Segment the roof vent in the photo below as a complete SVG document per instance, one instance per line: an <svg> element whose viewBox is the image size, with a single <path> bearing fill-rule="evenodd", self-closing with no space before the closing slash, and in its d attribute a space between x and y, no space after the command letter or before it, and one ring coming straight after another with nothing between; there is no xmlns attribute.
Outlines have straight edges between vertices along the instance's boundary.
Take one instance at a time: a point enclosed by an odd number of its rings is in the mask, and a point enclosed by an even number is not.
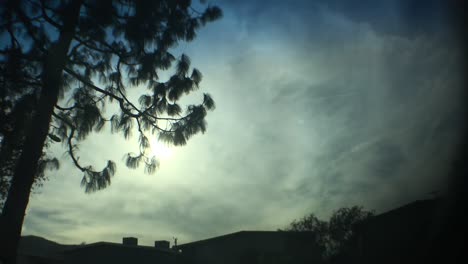
<svg viewBox="0 0 468 264"><path fill-rule="evenodd" d="M122 241L123 245L128 245L137 246L138 244L138 239L135 237L124 237Z"/></svg>
<svg viewBox="0 0 468 264"><path fill-rule="evenodd" d="M169 249L170 245L170 242L165 240L158 240L160 241L155 241L154 244L155 248L164 249Z"/></svg>

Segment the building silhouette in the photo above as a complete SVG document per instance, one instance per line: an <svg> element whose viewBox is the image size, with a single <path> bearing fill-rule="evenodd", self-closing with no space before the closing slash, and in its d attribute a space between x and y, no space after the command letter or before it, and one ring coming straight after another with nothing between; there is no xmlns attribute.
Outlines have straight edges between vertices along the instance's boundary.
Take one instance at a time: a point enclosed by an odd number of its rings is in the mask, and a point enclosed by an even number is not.
<svg viewBox="0 0 468 264"><path fill-rule="evenodd" d="M169 241L156 241L154 247L138 245L138 241L137 238L131 237L126 237L121 244L117 243L101 242L94 243L78 247L64 251L64 263L69 264L80 264L84 263L91 264L100 264L104 263L121 264L128 263L149 264L160 263L175 264L180 254L173 250L169 249Z"/></svg>
<svg viewBox="0 0 468 264"><path fill-rule="evenodd" d="M443 231L440 224L444 217L441 199L417 201L375 216L357 226L355 235L347 251L326 262L322 258L321 248L316 243L315 233L311 232L271 231L242 231L170 247L170 241L155 241L154 246L146 246L138 245L138 239L133 237L124 237L121 243L100 242L84 245L62 245L39 237L27 236L22 238L18 255L18 264L48 264L109 263L116 264L131 263L144 264L148 263L169 264L206 264L223 263L228 264L241 263L246 264L281 263L419 263L428 254L427 249L433 245L438 234Z"/></svg>
<svg viewBox="0 0 468 264"><path fill-rule="evenodd" d="M226 263L224 264L245 263L321 263L321 252L315 241L315 234L311 232L262 231L242 231L177 246L181 253L186 263L203 264Z"/></svg>

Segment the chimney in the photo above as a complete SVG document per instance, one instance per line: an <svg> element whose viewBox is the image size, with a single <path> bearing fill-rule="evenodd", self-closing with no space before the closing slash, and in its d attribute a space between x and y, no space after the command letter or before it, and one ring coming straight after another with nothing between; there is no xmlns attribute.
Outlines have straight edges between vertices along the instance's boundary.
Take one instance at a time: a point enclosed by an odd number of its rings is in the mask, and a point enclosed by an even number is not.
<svg viewBox="0 0 468 264"><path fill-rule="evenodd" d="M169 249L170 245L170 242L165 240L158 240L160 241L155 241L154 244L155 248L164 249Z"/></svg>
<svg viewBox="0 0 468 264"><path fill-rule="evenodd" d="M138 239L135 237L123 237L122 242L123 245L128 245L137 246L138 244Z"/></svg>

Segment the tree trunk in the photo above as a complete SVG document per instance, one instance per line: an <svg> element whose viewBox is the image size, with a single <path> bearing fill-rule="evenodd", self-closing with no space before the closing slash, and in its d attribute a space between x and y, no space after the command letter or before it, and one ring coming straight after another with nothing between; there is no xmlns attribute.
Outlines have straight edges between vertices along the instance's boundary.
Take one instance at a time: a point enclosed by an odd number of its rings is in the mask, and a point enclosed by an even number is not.
<svg viewBox="0 0 468 264"><path fill-rule="evenodd" d="M58 40L51 46L44 65L43 85L41 92L37 111L33 118L32 129L26 132L25 146L19 159L7 198L4 206L0 224L0 258L4 264L12 264L16 263L17 250L30 193L39 160L41 156L44 145L48 132L52 114L55 106L58 100L59 91L62 84L62 74L67 58L67 54L79 17L79 11L83 0L75 0L69 5L63 27Z"/></svg>

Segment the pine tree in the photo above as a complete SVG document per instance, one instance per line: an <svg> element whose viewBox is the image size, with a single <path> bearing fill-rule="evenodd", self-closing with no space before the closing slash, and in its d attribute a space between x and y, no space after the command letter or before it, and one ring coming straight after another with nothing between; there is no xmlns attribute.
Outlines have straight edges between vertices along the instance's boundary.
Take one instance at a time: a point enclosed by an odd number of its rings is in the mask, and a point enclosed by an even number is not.
<svg viewBox="0 0 468 264"><path fill-rule="evenodd" d="M44 155L45 146L58 142L64 144L72 161L83 174L82 182L85 192L93 192L107 187L116 171L116 163L109 160L103 169L96 169L91 165L80 163L77 154L78 143L88 137L92 131L98 132L109 123L113 133L120 133L126 138L130 138L135 130L138 134L139 152L135 155L127 154L126 165L134 169L143 163L146 173L154 173L159 162L148 154L149 136L158 136L160 140L177 145L184 145L191 136L206 130L205 115L215 107L213 99L205 93L199 104L188 105L185 111L178 103L180 98L198 88L202 78L200 71L191 67L189 56L182 54L176 58L170 51L179 41L190 41L194 39L198 28L221 17L221 10L214 6L208 6L201 12L193 8L190 0L133 1L129 0L72 0L64 1L42 0L10 0L4 2L0 10L0 39L0 80L2 87L2 104L6 105L3 117L7 116L27 98L34 102L24 114L31 116L24 127L16 129L21 135L19 141L13 144L17 154L11 157L13 164L10 186L1 217L0 256L4 263L14 263L22 225L32 186L39 172L48 164L55 164L54 160ZM137 89L141 95L137 103L126 93L130 89ZM174 74L166 80L159 79L160 72L174 69ZM114 113L103 111L107 105L116 105L118 110ZM7 142L2 134L2 152Z"/></svg>

